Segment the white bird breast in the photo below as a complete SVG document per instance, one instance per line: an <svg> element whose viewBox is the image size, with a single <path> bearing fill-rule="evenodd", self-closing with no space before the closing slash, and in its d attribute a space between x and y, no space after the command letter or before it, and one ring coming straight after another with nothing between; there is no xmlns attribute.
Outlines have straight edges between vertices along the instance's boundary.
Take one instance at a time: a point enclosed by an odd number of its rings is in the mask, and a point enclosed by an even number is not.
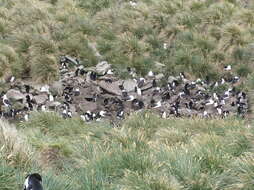
<svg viewBox="0 0 254 190"><path fill-rule="evenodd" d="M25 180L24 185L25 189L27 189L29 184L28 183L29 178L28 176Z"/></svg>

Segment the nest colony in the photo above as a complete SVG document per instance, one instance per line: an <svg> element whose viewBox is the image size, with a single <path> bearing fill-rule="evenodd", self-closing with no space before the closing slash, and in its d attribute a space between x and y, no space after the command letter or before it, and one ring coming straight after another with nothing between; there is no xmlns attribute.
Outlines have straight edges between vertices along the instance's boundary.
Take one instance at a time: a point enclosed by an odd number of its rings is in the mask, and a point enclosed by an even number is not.
<svg viewBox="0 0 254 190"><path fill-rule="evenodd" d="M219 81L211 83L207 80L198 79L194 81L188 80L183 73L176 77L171 76L166 79L162 73L155 74L151 71L144 77L138 77L134 68L125 68L129 75L129 79L123 80L118 78L109 64L105 61L100 62L95 67L86 68L75 58L68 56L61 56L59 69L60 75L60 79L49 85L35 85L30 82L15 80L14 75L5 82L7 87L1 91L0 110L1 117L11 120L29 120L29 113L32 111L38 111L47 112L52 111L57 112L65 118L69 118L76 116L87 122L94 120L99 120L103 118L107 118L114 121L118 119L123 119L132 112L149 109L156 113L160 114L162 118L175 117L190 117L194 116L205 117L225 117L231 115L237 115L244 116L248 109L248 103L246 93L237 89L236 87L240 80L237 76L222 78ZM224 68L226 72L230 72L232 66L228 66Z"/></svg>

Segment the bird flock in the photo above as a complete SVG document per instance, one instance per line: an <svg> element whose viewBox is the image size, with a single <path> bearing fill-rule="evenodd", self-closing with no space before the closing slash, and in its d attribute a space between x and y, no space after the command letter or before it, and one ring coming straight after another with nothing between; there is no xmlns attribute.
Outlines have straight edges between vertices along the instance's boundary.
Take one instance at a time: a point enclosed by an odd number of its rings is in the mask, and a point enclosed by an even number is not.
<svg viewBox="0 0 254 190"><path fill-rule="evenodd" d="M246 93L236 88L241 78L234 76L226 78L221 78L219 81L211 82L207 79L188 80L183 72L175 77L171 76L167 78L161 73L156 74L150 70L145 77L138 76L134 68L127 67L125 72L129 74L129 79L124 80L119 78L109 64L105 61L100 62L94 67L85 67L80 63L78 59L66 55L60 57L59 66L60 79L49 85L36 85L31 83L18 80L13 76L7 81L9 88L1 91L0 110L0 116L10 120L14 120L29 121L31 111L52 112L57 112L64 118L78 117L85 122L96 121L106 118L112 121L123 119L128 115L135 111L140 111L145 109L149 109L158 114L163 118L178 117L193 117L195 116L204 118L217 117L223 118L232 115L237 115L244 116L248 110L248 99ZM229 65L224 68L225 72L231 72L231 66Z"/></svg>

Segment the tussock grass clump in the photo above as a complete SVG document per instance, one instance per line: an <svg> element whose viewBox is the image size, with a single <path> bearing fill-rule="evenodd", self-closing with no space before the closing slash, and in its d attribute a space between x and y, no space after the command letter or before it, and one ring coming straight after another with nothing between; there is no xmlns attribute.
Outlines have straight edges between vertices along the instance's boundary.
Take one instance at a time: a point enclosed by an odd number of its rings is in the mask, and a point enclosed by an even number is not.
<svg viewBox="0 0 254 190"><path fill-rule="evenodd" d="M32 151L30 147L22 137L22 135L17 131L15 127L10 125L6 122L0 120L0 136L1 138L0 143L1 151L0 156L11 165L15 167L22 167L22 168L26 167L30 165L32 161L30 157L32 156Z"/></svg>
<svg viewBox="0 0 254 190"><path fill-rule="evenodd" d="M1 157L0 155L0 185L2 190L11 190L19 188L17 186L17 182L15 176L15 171L5 163L5 162Z"/></svg>
<svg viewBox="0 0 254 190"><path fill-rule="evenodd" d="M16 2L11 4L7 3L3 4L0 11L2 16L0 22L0 40L0 46L6 46L10 48L0 48L0 55L2 67L4 70L8 69L7 74L11 74L17 77L30 77L39 82L49 82L58 78L58 63L59 55L66 54L79 57L87 63L94 64L97 59L87 44L87 39L86 35L94 31L94 25L89 22L85 13L78 9L77 4L73 1L49 2L32 0L34 1L26 1ZM3 51L9 49L13 51ZM5 73L7 72L3 72L2 77Z"/></svg>
<svg viewBox="0 0 254 190"><path fill-rule="evenodd" d="M31 77L33 81L49 83L58 78L58 56L67 54L78 58L83 65L92 66L101 60L107 60L116 70L118 75L124 78L128 78L126 67L134 67L139 75L146 75L152 68L156 73L163 72L166 76L186 72L187 76L204 78L208 76L212 80L216 80L225 75L240 76L243 82L241 87L249 91L250 95L254 86L253 63L253 41L254 37L253 24L253 10L254 4L250 1L232 1L226 0L218 1L141 0L135 5L128 1L90 0L51 0L43 1L33 0L13 1L1 0L0 7L0 79L12 75L24 78ZM254 139L252 125L239 118L215 119L185 118L162 119L147 111L133 114L116 125L107 122L85 123L79 118L63 119L53 112L33 113L27 122L20 123L16 128L4 121L0 121L0 187L6 190L22 188L23 180L27 173L38 172L42 174L44 188L51 190L116 189L173 190L220 189L224 190L239 189L253 189L253 143ZM227 65L232 65L232 70L226 74L222 69ZM217 92L224 91L228 86L212 89ZM155 63L161 63L165 65L163 69L157 68ZM250 97L251 107L253 101Z"/></svg>
<svg viewBox="0 0 254 190"><path fill-rule="evenodd" d="M129 56L122 62L126 65L133 61L133 56L140 60L139 56L149 57L153 66L156 61L163 63L169 68L166 72L177 73L181 71L189 72L192 75L203 78L207 76L214 78L213 73L220 71L224 65L234 62L234 51L238 48L246 48L251 43L253 36L250 31L251 17L250 11L252 6L245 6L241 3L228 1L217 2L207 1L200 2L186 1L183 4L178 1L139 1L136 6L128 10L128 2L125 2L120 5L116 4L112 4L110 8L105 7L94 16L98 24L103 26L100 31L100 36L107 41L107 55L111 54L115 51L119 51L118 43L127 33L128 39L133 39L125 42L126 46L122 47L123 54L106 57L111 63L118 57ZM105 26L115 37L109 40L105 37ZM108 19L108 22L104 22L102 15ZM117 7L117 11L112 12L112 7ZM102 38L97 38L98 43L102 42ZM167 45L167 49L162 48L165 42ZM138 48L138 44L143 44L143 48ZM147 65L143 60L140 65ZM142 71L142 66L137 69ZM134 48L130 53L130 47ZM236 66L234 72L238 71ZM131 47L129 42L133 42ZM134 62L134 66L139 64ZM243 71L240 76L244 76ZM242 64L238 62L235 65ZM245 27L242 26L244 22ZM139 72L142 74L146 72Z"/></svg>
<svg viewBox="0 0 254 190"><path fill-rule="evenodd" d="M48 172L43 175L43 184L45 189L52 190L59 190L63 189L68 190L73 190L77 189L77 188L76 184L72 183L72 181L69 177L62 175L58 177L56 174L49 170Z"/></svg>
<svg viewBox="0 0 254 190"><path fill-rule="evenodd" d="M176 0L169 1L165 0L146 0L138 1L136 5L131 5L130 1L119 1L99 0L95 2L91 0L37 1L30 1L26 0L22 2L3 2L0 11L0 50L2 45L12 48L15 60L9 60L6 54L0 53L1 67L9 71L0 73L2 76L6 73L19 76L27 75L38 81L49 82L57 78L57 66L59 55L67 54L79 58L84 65L93 66L100 60L106 60L115 67L121 77L126 77L123 71L129 66L136 68L139 75L146 75L149 69L153 69L157 72L164 72L165 75L186 72L192 76L203 78L207 76L214 80L224 75L222 68L230 63L233 67L232 74L238 75L245 79L252 71L253 52L251 48L254 37L253 28L253 6L250 2L246 4L239 1L222 1L218 2L208 1L192 1L188 0L183 2ZM167 68L162 70L156 68L156 62L164 64ZM89 44L94 44L96 52ZM34 74L40 72L40 77Z"/></svg>
<svg viewBox="0 0 254 190"><path fill-rule="evenodd" d="M48 189L67 189L71 190L92 189L163 189L167 190L194 189L251 189L252 171L253 137L253 129L246 126L245 121L237 118L219 119L202 119L198 118L186 119L177 118L163 119L149 112L142 112L133 114L115 126L105 122L89 123L83 123L79 118L63 119L56 114L49 112L32 114L29 121L24 123L14 130L21 134L18 138L25 141L32 149L35 156L29 156L32 164L26 165L22 162L16 162L14 166L7 158L10 153L6 151L1 152L1 158L6 167L10 169L11 176L18 178L17 183L21 185L24 174L34 171L42 173L44 180L43 185Z"/></svg>

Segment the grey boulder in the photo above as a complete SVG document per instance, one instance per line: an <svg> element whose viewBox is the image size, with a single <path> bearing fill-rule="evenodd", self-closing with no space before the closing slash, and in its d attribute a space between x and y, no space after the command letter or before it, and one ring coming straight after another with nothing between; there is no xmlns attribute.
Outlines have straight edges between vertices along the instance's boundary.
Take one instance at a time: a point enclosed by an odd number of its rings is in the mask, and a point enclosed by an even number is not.
<svg viewBox="0 0 254 190"><path fill-rule="evenodd" d="M56 81L51 85L50 90L53 95L61 95L63 91L63 86L62 82L58 81Z"/></svg>
<svg viewBox="0 0 254 190"><path fill-rule="evenodd" d="M164 74L160 73L156 75L155 78L156 80L160 80L164 78Z"/></svg>
<svg viewBox="0 0 254 190"><path fill-rule="evenodd" d="M111 67L111 65L106 61L101 61L103 62L99 62L96 66L96 72L100 74L103 74L108 71Z"/></svg>
<svg viewBox="0 0 254 190"><path fill-rule="evenodd" d="M7 91L6 95L8 99L11 99L15 101L22 100L25 98L25 95L19 91L14 89L11 89Z"/></svg>
<svg viewBox="0 0 254 190"><path fill-rule="evenodd" d="M137 85L137 84L134 80L130 79L126 80L125 80L123 84L125 90L128 92L134 91L134 90Z"/></svg>
<svg viewBox="0 0 254 190"><path fill-rule="evenodd" d="M43 104L47 101L48 97L46 94L42 94L34 96L34 100L35 100L37 104Z"/></svg>
<svg viewBox="0 0 254 190"><path fill-rule="evenodd" d="M169 76L168 78L168 82L171 83L175 80L177 80L177 78L172 76Z"/></svg>

